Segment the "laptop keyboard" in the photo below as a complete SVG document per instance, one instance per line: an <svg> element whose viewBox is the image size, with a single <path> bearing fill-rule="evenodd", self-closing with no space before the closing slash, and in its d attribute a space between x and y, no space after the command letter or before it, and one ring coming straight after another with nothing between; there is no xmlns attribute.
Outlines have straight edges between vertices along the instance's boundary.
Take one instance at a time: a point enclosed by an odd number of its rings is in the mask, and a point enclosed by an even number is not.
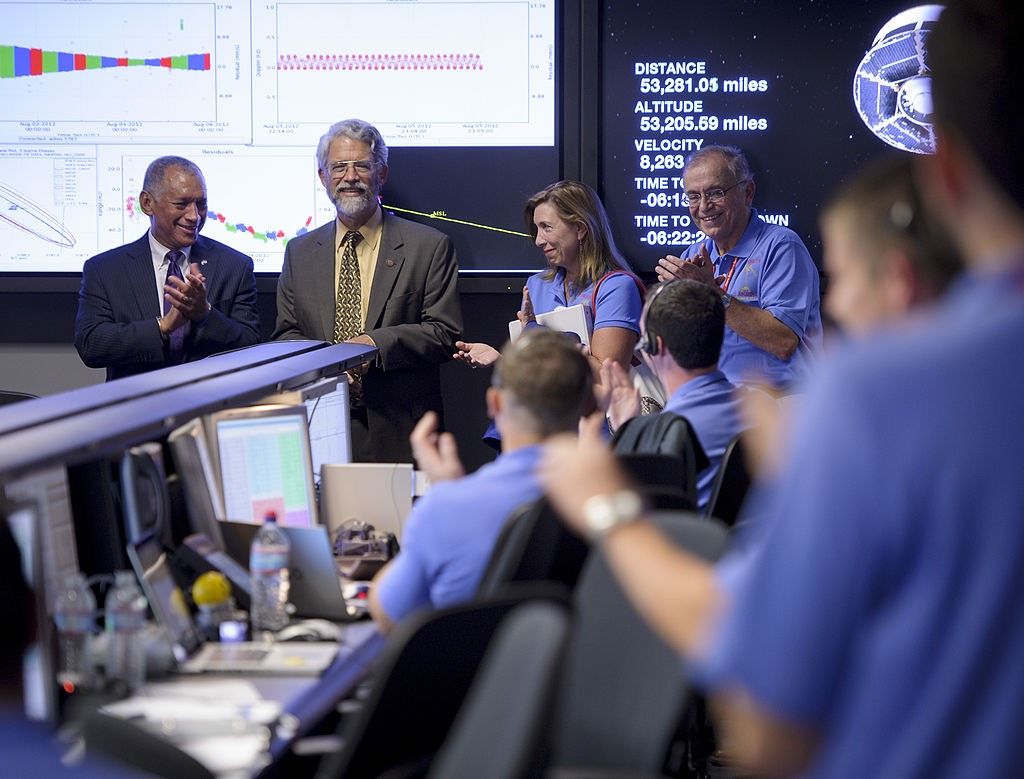
<svg viewBox="0 0 1024 779"><path fill-rule="evenodd" d="M269 650L257 647L232 646L231 644L220 644L217 649L216 658L218 662L228 661L229 662L259 662L269 654Z"/></svg>

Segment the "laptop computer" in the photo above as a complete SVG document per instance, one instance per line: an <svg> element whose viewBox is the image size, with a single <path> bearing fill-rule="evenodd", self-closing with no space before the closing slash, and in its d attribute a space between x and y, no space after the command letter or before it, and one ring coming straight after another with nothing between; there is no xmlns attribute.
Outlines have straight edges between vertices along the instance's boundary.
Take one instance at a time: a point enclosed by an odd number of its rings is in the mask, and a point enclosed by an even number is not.
<svg viewBox="0 0 1024 779"><path fill-rule="evenodd" d="M202 642L182 592L173 579L167 555L154 535L146 535L128 547L128 555L157 621L170 640L178 671L185 673L224 672L281 675L318 675L329 666L337 654L340 645L334 642L271 643L247 642L224 644Z"/></svg>
<svg viewBox="0 0 1024 779"><path fill-rule="evenodd" d="M296 615L301 617L326 619L336 621L348 621L363 615L361 609L349 607L345 600L337 566L326 528L319 526L307 528L282 526L281 529L290 541L289 578L290 583L289 600L294 606ZM261 526L245 523L223 522L220 527L227 554L241 565L247 565L252 542Z"/></svg>
<svg viewBox="0 0 1024 779"><path fill-rule="evenodd" d="M401 542L402 530L411 510L414 485L413 466L407 463L353 463L349 464L324 464L321 470L321 522L328 527L332 535L346 520L353 519L370 524L376 531L393 533Z"/></svg>

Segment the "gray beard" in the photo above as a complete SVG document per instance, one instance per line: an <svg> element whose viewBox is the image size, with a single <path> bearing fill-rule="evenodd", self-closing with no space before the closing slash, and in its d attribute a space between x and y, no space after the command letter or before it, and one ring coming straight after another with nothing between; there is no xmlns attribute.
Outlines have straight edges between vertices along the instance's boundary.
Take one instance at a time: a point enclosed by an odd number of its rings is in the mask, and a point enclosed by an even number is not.
<svg viewBox="0 0 1024 779"><path fill-rule="evenodd" d="M330 196L339 214L350 218L358 218L371 212L376 207L377 203L374 193L370 188L366 188L360 197L340 196L336 189Z"/></svg>

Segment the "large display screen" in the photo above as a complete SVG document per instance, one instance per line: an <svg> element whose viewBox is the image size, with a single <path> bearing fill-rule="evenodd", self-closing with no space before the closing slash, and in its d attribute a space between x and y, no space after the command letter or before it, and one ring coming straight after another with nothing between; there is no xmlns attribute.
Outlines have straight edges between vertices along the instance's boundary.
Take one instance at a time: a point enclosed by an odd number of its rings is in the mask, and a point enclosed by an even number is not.
<svg viewBox="0 0 1024 779"><path fill-rule="evenodd" d="M685 3L674 0L642 0L638 3L604 2L602 24L602 114L601 189L620 247L638 270L651 271L659 259L703 238L682 201L684 162L690 153L710 144L737 145L748 154L758 187L753 202L763 220L793 228L820 262L817 213L832 191L869 159L893 147L922 154L932 149L930 80L926 62L927 37L942 7L890 1L768 3L731 0L708 4Z"/></svg>
<svg viewBox="0 0 1024 779"><path fill-rule="evenodd" d="M317 178L314 153L317 140L332 122L352 116L375 123L392 149L391 178L382 198L398 213L438 227L453 237L463 269L488 271L534 268L537 259L520 221L523 198L558 178L556 0L341 0L186 2L135 0L0 3L0 272L77 272L91 255L141 237L149 222L136 203L145 168L157 155L178 154L196 161L206 176L211 211L203 233L254 257L257 272L279 272L286 241L333 218L333 210Z"/></svg>

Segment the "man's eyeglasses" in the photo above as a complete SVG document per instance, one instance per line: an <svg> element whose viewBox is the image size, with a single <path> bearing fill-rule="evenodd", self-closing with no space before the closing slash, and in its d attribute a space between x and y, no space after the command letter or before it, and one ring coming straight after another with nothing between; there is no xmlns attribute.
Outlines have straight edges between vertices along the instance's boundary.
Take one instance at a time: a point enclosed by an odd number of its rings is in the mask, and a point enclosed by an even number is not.
<svg viewBox="0 0 1024 779"><path fill-rule="evenodd" d="M327 167L332 176L341 176L346 174L351 167L358 176L368 176L373 172L375 165L374 160L357 160L355 161L338 161L331 164Z"/></svg>
<svg viewBox="0 0 1024 779"><path fill-rule="evenodd" d="M714 188L707 190L702 193L697 191L685 192L683 196L683 201L685 206L699 205L702 200L706 203L711 204L721 202L730 191L741 184L746 183L748 179L743 179L726 188Z"/></svg>

